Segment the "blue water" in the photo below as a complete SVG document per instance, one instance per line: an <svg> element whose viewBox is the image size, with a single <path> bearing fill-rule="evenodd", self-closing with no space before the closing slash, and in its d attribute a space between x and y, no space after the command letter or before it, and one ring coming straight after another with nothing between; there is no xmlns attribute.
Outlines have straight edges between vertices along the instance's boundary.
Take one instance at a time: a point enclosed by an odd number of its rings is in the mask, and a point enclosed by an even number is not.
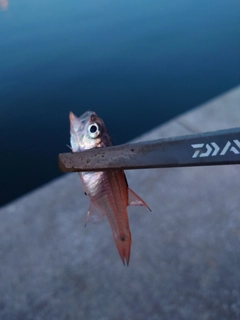
<svg viewBox="0 0 240 320"><path fill-rule="evenodd" d="M95 0L20 0L0 0L0 148L1 182L0 205L5 203L60 175L57 160L58 153L68 151L66 144L69 144L69 126L68 115L70 110L79 115L89 109L94 110L105 120L115 144L123 143L185 111L231 88L240 83L240 0L234 0L188 0L149 0L145 1L123 0L119 1Z"/></svg>

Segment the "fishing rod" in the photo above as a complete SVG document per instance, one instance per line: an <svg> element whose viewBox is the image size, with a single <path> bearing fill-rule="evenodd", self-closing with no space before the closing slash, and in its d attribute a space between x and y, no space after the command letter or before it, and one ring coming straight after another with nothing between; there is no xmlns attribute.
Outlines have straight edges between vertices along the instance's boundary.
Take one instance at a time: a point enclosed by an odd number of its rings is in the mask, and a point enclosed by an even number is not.
<svg viewBox="0 0 240 320"><path fill-rule="evenodd" d="M161 168L180 167L228 165L240 164L240 127L236 128L196 134L161 139L143 142L132 143L102 148L96 148L74 153L62 153L58 155L60 171L67 172L96 171L119 169L138 169Z"/></svg>

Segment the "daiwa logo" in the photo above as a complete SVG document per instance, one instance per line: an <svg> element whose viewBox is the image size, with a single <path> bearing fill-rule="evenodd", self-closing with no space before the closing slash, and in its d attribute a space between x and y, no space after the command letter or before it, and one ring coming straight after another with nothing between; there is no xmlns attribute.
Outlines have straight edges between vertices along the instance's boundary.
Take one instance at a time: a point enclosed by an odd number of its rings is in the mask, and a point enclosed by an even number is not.
<svg viewBox="0 0 240 320"><path fill-rule="evenodd" d="M228 141L225 146L221 149L215 142L212 142L208 144L200 143L202 144L192 144L191 146L195 149L196 149L192 157L193 158L201 157L218 156L216 155L224 156L226 153L231 151L232 152L235 154L240 154L240 144L239 140L235 140L231 141Z"/></svg>

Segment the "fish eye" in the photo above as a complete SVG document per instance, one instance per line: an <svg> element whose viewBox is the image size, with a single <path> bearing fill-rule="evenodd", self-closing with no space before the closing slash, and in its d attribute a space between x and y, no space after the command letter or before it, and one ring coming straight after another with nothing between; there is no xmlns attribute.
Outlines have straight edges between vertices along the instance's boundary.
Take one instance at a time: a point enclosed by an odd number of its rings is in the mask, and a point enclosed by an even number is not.
<svg viewBox="0 0 240 320"><path fill-rule="evenodd" d="M101 132L100 125L97 123L93 123L89 125L88 130L89 135L91 138L95 138L99 136Z"/></svg>

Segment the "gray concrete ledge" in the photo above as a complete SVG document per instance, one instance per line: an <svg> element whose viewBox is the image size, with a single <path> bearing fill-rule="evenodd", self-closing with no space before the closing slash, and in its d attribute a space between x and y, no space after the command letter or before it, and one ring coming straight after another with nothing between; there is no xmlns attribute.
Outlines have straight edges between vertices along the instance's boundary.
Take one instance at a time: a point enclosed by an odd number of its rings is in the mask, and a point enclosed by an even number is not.
<svg viewBox="0 0 240 320"><path fill-rule="evenodd" d="M84 228L89 199L83 193L77 173L66 175L0 209L0 319L9 320L24 320L33 319L56 320L96 319L100 320L113 319L120 320L124 319L145 320L167 319L211 320L240 319L240 174L238 166L224 166L220 167L188 168L149 170L127 172L130 187L143 197L152 209L152 214L143 208L129 207L130 219L133 241L130 267L123 267L114 244L110 228L106 219L102 219L98 225L90 224ZM240 125L240 86L233 90L147 133L137 140L144 140L235 127Z"/></svg>

